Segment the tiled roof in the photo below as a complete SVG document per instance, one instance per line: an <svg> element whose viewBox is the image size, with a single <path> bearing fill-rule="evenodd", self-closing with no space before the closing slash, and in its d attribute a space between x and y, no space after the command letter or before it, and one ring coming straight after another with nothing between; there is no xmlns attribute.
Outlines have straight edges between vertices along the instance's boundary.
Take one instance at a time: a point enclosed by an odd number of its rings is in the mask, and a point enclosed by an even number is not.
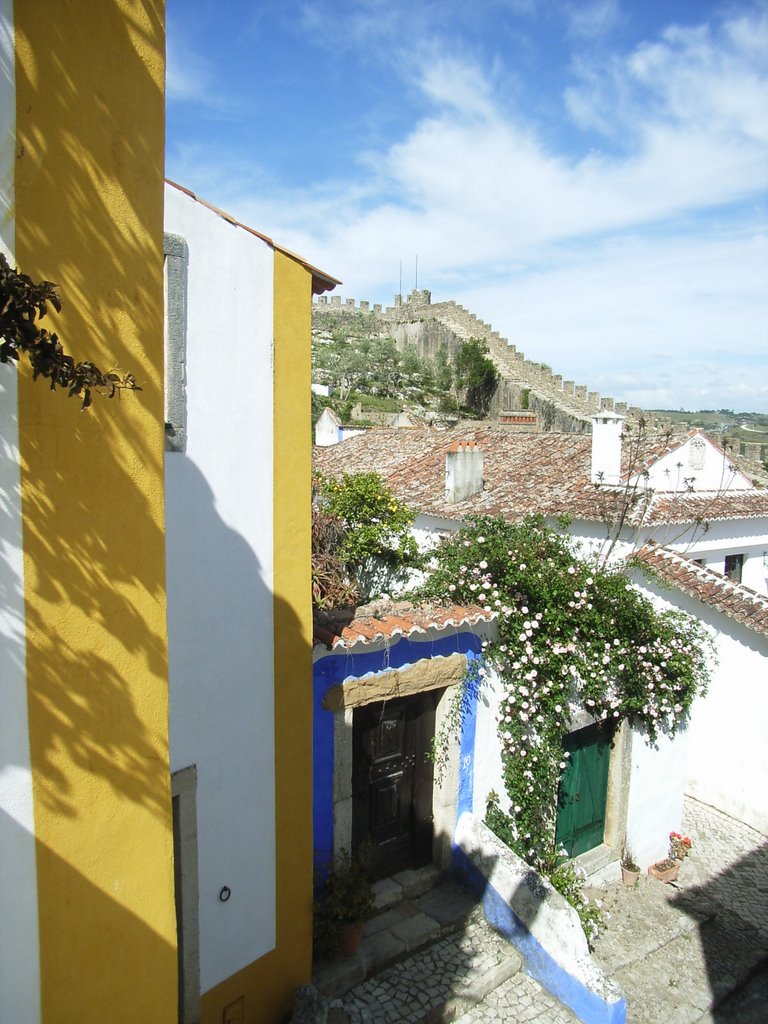
<svg viewBox="0 0 768 1024"><path fill-rule="evenodd" d="M768 516L768 489L752 489L721 492L710 491L674 493L657 491L650 501L644 520L645 523L670 523L764 517Z"/></svg>
<svg viewBox="0 0 768 1024"><path fill-rule="evenodd" d="M633 555L631 560L651 567L662 579L691 596L735 619L757 632L768 635L768 598L741 584L734 583L713 570L701 566L668 548L650 543Z"/></svg>
<svg viewBox="0 0 768 1024"><path fill-rule="evenodd" d="M456 520L477 514L502 515L515 521L532 512L552 517L563 514L580 519L603 522L613 520L624 499L624 492L591 484L591 434L545 432L540 434L518 433L490 427L447 429L426 428L403 431L391 428L374 429L337 445L315 451L315 466L321 473L332 476L356 472L378 471L395 493L416 511ZM750 490L713 495L658 493L646 496L638 492L631 517L632 521L676 522L768 516L768 490ZM445 499L445 456L450 447L460 441L474 441L483 453L484 490L460 503L450 504Z"/></svg>
<svg viewBox="0 0 768 1024"><path fill-rule="evenodd" d="M478 606L463 606L434 604L415 606L408 602L389 603L350 609L339 609L318 615L314 624L314 644L323 644L332 650L351 647L359 643L366 644L396 636L408 637L415 633L424 633L435 628L442 630L492 621L495 615L491 610Z"/></svg>

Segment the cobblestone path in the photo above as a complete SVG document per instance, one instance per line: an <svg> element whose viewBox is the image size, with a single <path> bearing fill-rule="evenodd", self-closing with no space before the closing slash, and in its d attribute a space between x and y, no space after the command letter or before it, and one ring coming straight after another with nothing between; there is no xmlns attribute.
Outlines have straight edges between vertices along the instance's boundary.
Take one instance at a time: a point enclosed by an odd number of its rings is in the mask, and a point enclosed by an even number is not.
<svg viewBox="0 0 768 1024"><path fill-rule="evenodd" d="M603 895L612 915L607 931L596 944L595 959L623 988L628 1001L628 1024L762 1024L768 1019L765 1002L768 979L768 840L757 832L694 800L686 801L685 831L692 837L693 850L683 864L677 884L664 885L644 876L633 889L611 885Z"/></svg>
<svg viewBox="0 0 768 1024"><path fill-rule="evenodd" d="M571 1024L577 1019L521 970L521 959L514 949L486 925L478 908L462 931L448 937L375 975L352 989L335 1005L346 1013L343 1019L351 1024L434 1024L451 1020L458 1023L515 1021L554 1024Z"/></svg>
<svg viewBox="0 0 768 1024"><path fill-rule="evenodd" d="M607 930L598 942L594 960L622 987L627 999L629 1024L764 1024L768 1019L768 838L697 801L687 800L684 827L694 844L676 883L665 885L643 875L633 889L616 882L599 891L611 916ZM464 928L364 981L336 1002L329 1020L365 1024L433 1024L450 1020L460 1024L571 1024L578 1019L526 974L515 951L491 931L475 911Z"/></svg>

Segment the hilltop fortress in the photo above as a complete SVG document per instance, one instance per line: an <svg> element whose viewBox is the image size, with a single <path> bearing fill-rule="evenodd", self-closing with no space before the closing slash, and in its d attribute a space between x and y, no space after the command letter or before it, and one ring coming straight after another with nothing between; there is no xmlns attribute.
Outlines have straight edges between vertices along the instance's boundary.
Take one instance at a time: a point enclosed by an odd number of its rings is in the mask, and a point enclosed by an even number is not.
<svg viewBox="0 0 768 1024"><path fill-rule="evenodd" d="M440 346L447 348L452 354L470 337L484 340L502 379L493 401L491 413L502 416L508 411L526 409L536 413L537 429L585 432L591 429L591 416L602 410L612 410L633 419L641 416L641 411L560 376L544 365L531 361L489 325L454 301L432 303L430 290L414 290L405 298L395 295L394 305L389 307L337 296L320 296L313 307L313 319L316 325L329 314L340 317L353 316L368 318L367 328L372 336L392 336L399 348L409 343L414 344L422 357L433 357ZM660 429L669 425L655 420L653 427Z"/></svg>
<svg viewBox="0 0 768 1024"><path fill-rule="evenodd" d="M366 331L370 336L392 337L400 349L410 343L416 346L420 356L432 358L440 347L445 347L453 355L464 341L474 337L484 340L502 379L489 411L499 422L523 426L520 410L535 414L535 429L541 431L589 432L592 425L591 417L597 412L611 410L626 416L629 424L644 417L649 431L684 433L688 426L649 414L562 377L543 364L530 360L496 330L455 301L432 303L430 290L413 290L408 296L395 295L393 307L353 299L322 295L313 303L313 331L327 329L329 316L364 318ZM762 484L768 482L765 465L768 455L768 445L739 442L730 455L743 471Z"/></svg>

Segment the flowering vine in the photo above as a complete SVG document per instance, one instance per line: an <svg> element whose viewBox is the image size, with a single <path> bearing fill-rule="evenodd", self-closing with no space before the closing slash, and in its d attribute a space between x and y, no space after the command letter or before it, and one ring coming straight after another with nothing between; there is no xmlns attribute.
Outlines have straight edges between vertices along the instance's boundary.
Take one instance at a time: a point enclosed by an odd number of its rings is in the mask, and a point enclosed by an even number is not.
<svg viewBox="0 0 768 1024"><path fill-rule="evenodd" d="M606 725L627 718L642 724L653 742L660 732L673 734L687 714L696 694L706 689L713 652L708 632L695 619L675 611L659 611L631 584L623 568L600 567L579 555L570 538L548 527L541 517L531 517L516 526L498 517L476 517L433 552L430 574L423 588L425 596L484 605L497 611L498 638L485 644L485 661L498 673L503 689L498 727L509 811L496 800L489 804L488 822L527 863L551 874L558 859L555 848L556 794L568 757L561 744L576 710L582 709Z"/></svg>

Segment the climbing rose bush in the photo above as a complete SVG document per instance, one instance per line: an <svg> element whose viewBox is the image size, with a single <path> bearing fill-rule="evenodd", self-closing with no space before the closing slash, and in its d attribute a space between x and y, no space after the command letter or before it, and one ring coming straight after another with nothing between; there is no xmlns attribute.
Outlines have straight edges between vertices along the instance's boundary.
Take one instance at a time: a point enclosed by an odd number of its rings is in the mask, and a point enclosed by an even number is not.
<svg viewBox="0 0 768 1024"><path fill-rule="evenodd" d="M550 874L559 860L555 848L556 794L569 756L561 746L575 710L583 709L597 720L617 723L626 717L642 725L653 743L661 732L674 735L697 694L705 691L715 653L705 627L690 617L673 611L660 612L632 585L623 569L601 567L579 556L571 539L532 516L517 526L497 517L476 517L432 553L431 570L423 596L486 606L497 612L498 639L484 645L485 662L497 672L503 687L498 727L509 813L493 802L489 810L489 824L526 862Z"/></svg>

